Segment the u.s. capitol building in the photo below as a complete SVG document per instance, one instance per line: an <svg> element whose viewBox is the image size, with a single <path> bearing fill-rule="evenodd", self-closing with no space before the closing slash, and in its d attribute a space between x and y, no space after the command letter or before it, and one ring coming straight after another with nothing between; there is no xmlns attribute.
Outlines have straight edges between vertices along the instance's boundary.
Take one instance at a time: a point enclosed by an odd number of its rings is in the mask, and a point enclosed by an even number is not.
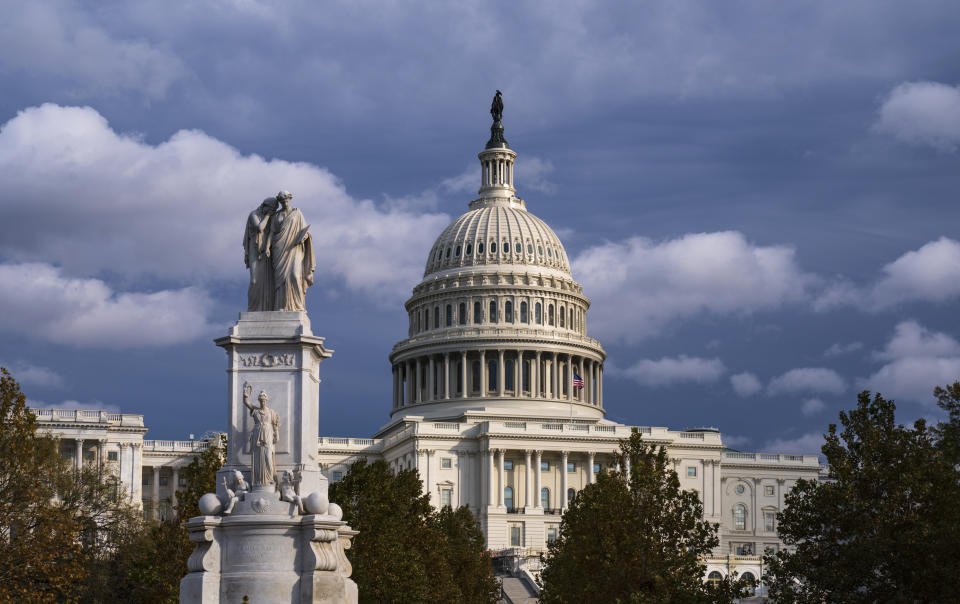
<svg viewBox="0 0 960 604"><path fill-rule="evenodd" d="M661 427L626 426L606 419L603 379L606 355L600 342L588 335L589 300L572 274L567 253L553 229L530 212L513 187L516 153L509 147L496 114L489 141L480 153L480 189L466 211L441 232L427 255L424 275L405 305L409 316L408 337L397 343L390 354L392 392L389 422L370 438L321 437L317 445L321 470L330 481L338 481L357 459L383 460L396 470L416 468L434 505L469 506L487 536L488 547L513 565L536 564L537 554L558 534L562 512L575 495L611 466L620 440L639 430L647 442L666 446L683 487L699 492L706 520L720 524L721 545L708 561L708 577L735 573L761 576L760 557L764 550L780 548L774 516L783 507L785 494L799 478L816 479L821 471L817 455L750 454L726 449L720 431L710 429L673 430ZM61 436L62 453L81 463L113 464L134 501L141 501L147 517L168 516L179 483L179 472L206 443L199 441L149 441L141 415L36 409L41 426Z"/></svg>

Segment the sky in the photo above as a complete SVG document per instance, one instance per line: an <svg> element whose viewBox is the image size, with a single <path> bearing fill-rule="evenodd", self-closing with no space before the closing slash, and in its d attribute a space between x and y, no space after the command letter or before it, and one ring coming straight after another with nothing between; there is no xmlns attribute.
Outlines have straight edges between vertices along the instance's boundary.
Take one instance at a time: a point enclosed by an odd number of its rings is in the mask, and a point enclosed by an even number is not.
<svg viewBox="0 0 960 604"><path fill-rule="evenodd" d="M218 0L197 3L0 1L0 364L11 369L34 406L143 413L150 439L181 439L226 427L226 357L213 343L246 308L243 221L262 199L286 188L312 225L319 268L306 302L314 330L336 354L321 366L321 435L367 437L390 420L390 347L406 336L405 301L420 278L433 240L477 195L480 151L489 135L489 103L495 89L503 90L505 136L518 154L515 183L529 210L556 229L591 305L586 328L608 351L604 383L607 418L633 425L720 428L728 445L745 450L816 454L827 426L867 388L896 400L901 421L941 419L931 389L960 379L960 6L952 1L741 2L274 2Z"/></svg>

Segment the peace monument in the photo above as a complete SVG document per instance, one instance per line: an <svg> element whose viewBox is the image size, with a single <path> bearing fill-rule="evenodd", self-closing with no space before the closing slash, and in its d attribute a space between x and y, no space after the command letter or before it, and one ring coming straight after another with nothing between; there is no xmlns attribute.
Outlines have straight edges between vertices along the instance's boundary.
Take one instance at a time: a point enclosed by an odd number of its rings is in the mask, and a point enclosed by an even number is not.
<svg viewBox="0 0 960 604"><path fill-rule="evenodd" d="M324 338L313 335L305 307L306 289L312 285L315 260L309 227L299 209L291 207L292 194L282 190L277 196L265 199L248 217L243 240L245 262L250 271L248 307L227 335L214 341L227 352L228 397L227 414L228 436L227 460L217 477L217 492L204 495L198 503L202 514L184 523L197 546L188 563L189 574L181 581L180 603L213 604L242 601L245 595L251 602L276 603L311 602L356 603L357 590L345 552L354 533L342 520L341 508L328 500L328 481L318 470L319 364L334 353L324 347Z"/></svg>

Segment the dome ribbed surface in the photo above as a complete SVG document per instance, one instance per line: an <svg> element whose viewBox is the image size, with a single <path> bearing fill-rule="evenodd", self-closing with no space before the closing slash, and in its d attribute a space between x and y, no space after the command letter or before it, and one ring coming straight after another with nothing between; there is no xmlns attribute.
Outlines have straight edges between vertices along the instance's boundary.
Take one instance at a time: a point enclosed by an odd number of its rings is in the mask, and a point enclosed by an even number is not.
<svg viewBox="0 0 960 604"><path fill-rule="evenodd" d="M426 263L424 275L459 267L478 266L502 264L541 266L570 273L567 256L559 239L552 229L543 221L519 206L492 205L473 209L462 215L444 229L432 247ZM504 249L505 241L508 249Z"/></svg>

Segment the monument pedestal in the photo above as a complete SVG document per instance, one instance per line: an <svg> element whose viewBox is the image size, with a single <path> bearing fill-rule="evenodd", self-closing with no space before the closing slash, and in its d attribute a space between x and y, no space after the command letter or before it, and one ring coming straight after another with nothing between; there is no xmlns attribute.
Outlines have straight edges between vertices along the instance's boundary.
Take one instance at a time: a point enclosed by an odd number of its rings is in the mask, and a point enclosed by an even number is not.
<svg viewBox="0 0 960 604"><path fill-rule="evenodd" d="M228 335L215 341L228 353L228 440L226 465L217 473L217 493L205 495L199 503L204 514L184 523L197 547L188 561L189 573L181 582L180 602L211 604L242 602L245 595L254 603L357 603L357 586L349 577L352 570L344 551L355 533L342 521L339 507L327 502L327 481L320 472L318 460L319 385L318 366L334 352L323 347L324 338L313 336L306 312L271 311L242 313ZM253 462L264 468L262 460L269 457L275 475L258 479L251 470ZM279 482L284 475L297 477L296 482L285 482L282 500ZM302 507L291 500L301 497Z"/></svg>

